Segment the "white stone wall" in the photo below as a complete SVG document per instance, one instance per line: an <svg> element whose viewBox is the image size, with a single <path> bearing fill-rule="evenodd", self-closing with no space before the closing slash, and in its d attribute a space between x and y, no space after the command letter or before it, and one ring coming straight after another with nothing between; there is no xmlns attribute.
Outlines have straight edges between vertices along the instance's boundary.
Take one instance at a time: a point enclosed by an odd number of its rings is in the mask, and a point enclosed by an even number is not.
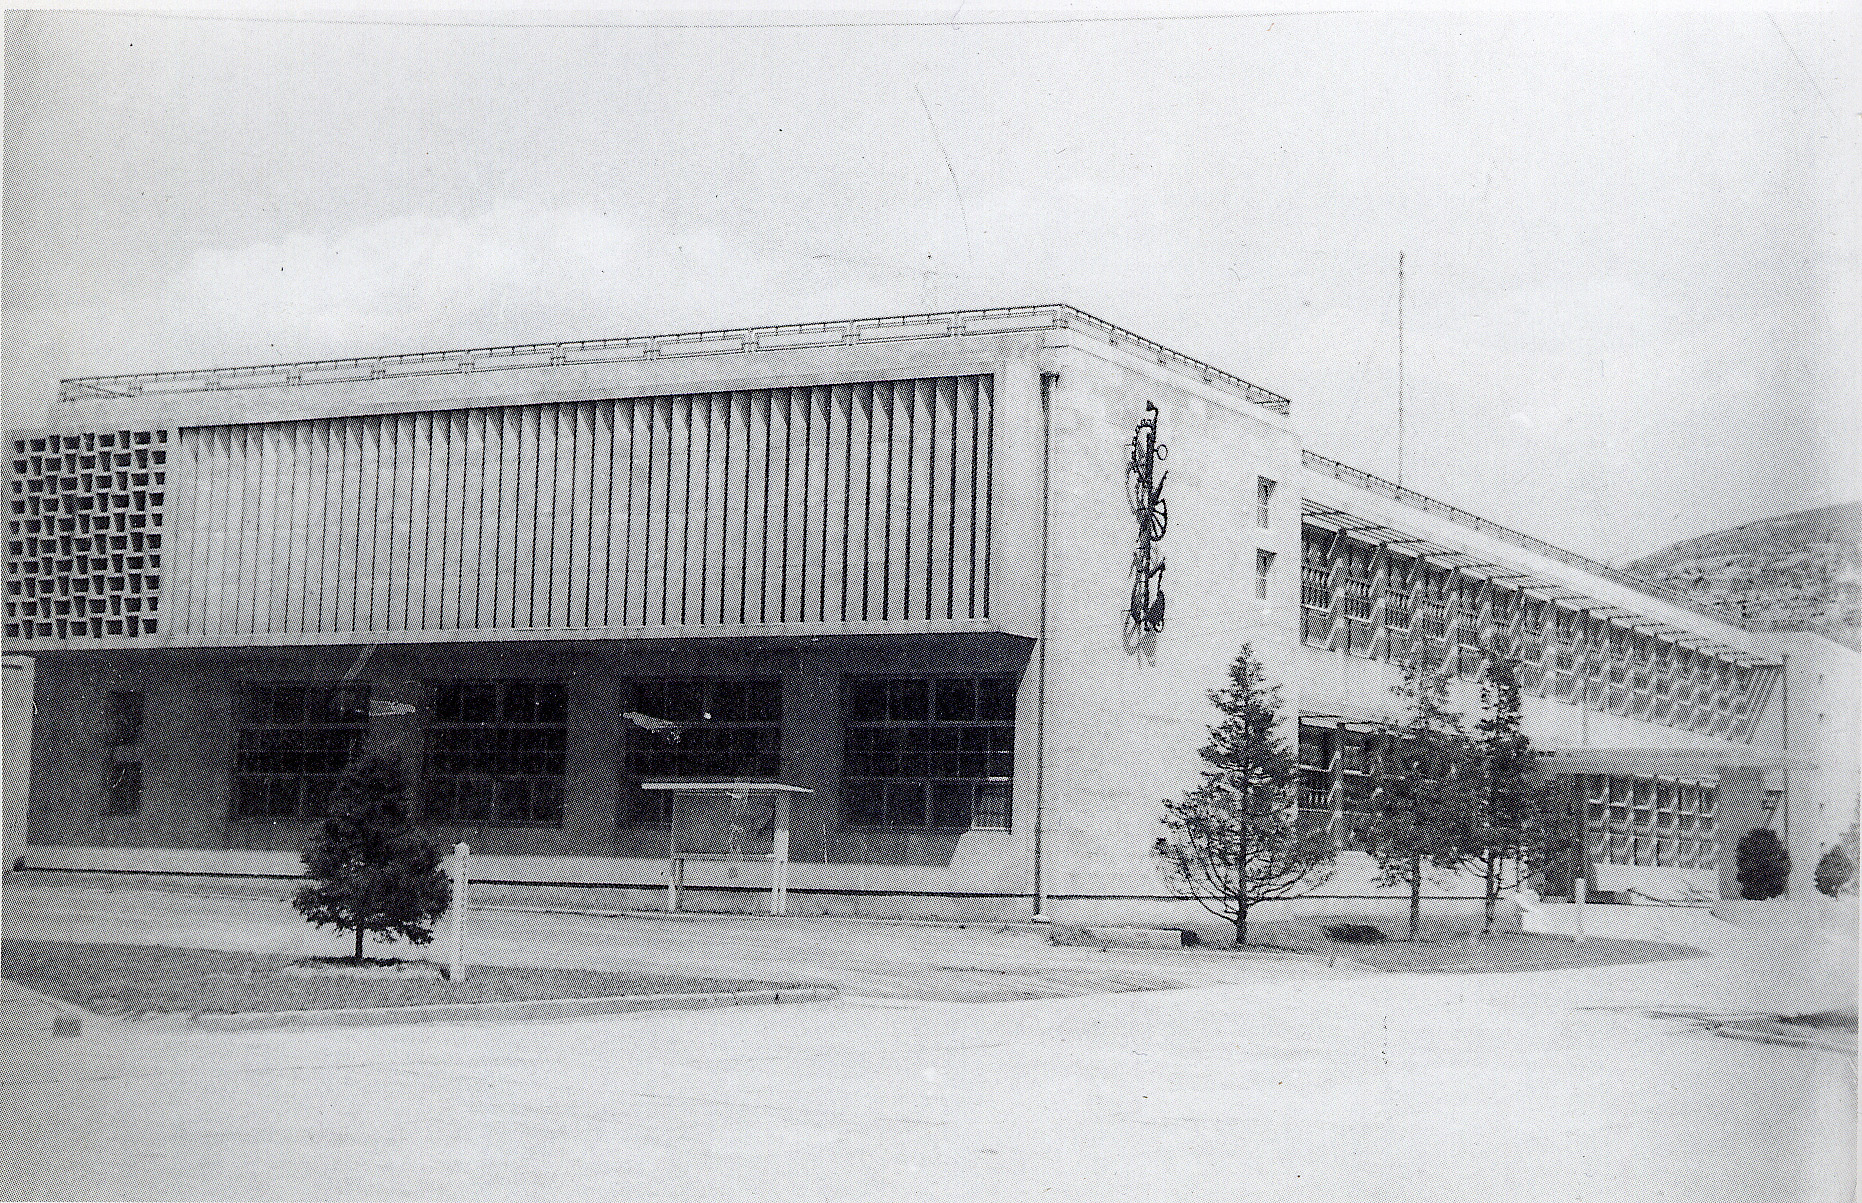
<svg viewBox="0 0 1862 1203"><path fill-rule="evenodd" d="M1297 444L1282 418L1163 374L1139 358L1076 343L1052 353L1051 438L1045 637L1035 657L1045 662L1043 888L1054 916L1136 914L1169 897L1150 848L1161 831L1162 801L1195 785L1202 767L1197 752L1218 714L1208 701L1244 642L1281 688L1290 747L1300 688L1295 669L1298 553ZM1138 526L1125 487L1130 441L1148 401L1157 405L1169 526L1155 553L1165 560L1166 622L1155 635L1134 631L1126 620ZM1257 479L1263 475L1278 482L1269 528L1256 525ZM1275 554L1269 599L1255 599L1256 553Z"/></svg>

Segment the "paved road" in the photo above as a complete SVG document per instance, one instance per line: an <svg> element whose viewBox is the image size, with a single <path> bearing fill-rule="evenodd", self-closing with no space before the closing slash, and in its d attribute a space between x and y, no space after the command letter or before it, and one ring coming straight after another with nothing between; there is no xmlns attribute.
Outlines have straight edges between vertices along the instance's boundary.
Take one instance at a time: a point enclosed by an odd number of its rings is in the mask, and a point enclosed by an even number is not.
<svg viewBox="0 0 1862 1203"><path fill-rule="evenodd" d="M1851 1002L1854 984L1829 972L1830 949L1770 932L1754 936L1675 915L1670 927L1697 926L1713 957L1611 969L1464 976L1361 973L1302 961L1047 949L1012 932L755 920L591 920L517 915L480 922L542 964L600 955L619 965L732 948L746 965L817 965L808 977L860 984L835 1003L622 1016L581 1021L220 1034L91 1023L77 1039L12 1033L0 1069L0 1115L10 1136L0 1178L5 1198L558 1198L782 1200L1272 1198L1342 1200L1850 1200L1854 1193L1855 1060L1849 1055L1713 1037L1684 1016ZM165 904L118 894L115 906L74 892L41 908L83 939L114 926L177 942L262 946L282 933L256 906L225 931L219 905L160 920ZM1178 988L983 1002L911 995L912 963L957 965L954 981L1012 966L1018 983L1109 964L1122 974L1223 978ZM23 935L43 921L9 889L4 926Z"/></svg>

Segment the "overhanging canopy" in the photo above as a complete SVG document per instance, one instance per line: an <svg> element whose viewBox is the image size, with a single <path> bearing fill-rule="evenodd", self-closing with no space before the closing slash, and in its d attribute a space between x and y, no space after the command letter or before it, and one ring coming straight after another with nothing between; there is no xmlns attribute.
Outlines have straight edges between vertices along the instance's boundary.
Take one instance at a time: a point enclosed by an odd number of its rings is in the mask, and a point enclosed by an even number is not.
<svg viewBox="0 0 1862 1203"><path fill-rule="evenodd" d="M1573 748L1535 748L1540 763L1550 771L1564 773L1615 773L1646 776L1692 776L1734 768L1761 769L1815 769L1816 763L1802 756L1790 755L1778 749L1745 747L1719 748L1595 747Z"/></svg>

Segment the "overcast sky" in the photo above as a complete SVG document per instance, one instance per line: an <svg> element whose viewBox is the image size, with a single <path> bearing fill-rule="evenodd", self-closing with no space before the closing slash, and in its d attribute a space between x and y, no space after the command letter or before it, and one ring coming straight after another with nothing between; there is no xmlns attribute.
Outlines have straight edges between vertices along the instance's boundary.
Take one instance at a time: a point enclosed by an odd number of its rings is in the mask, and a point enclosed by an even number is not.
<svg viewBox="0 0 1862 1203"><path fill-rule="evenodd" d="M1619 560L1697 533L1861 495L1856 420L1861 363L1855 197L1862 195L1856 19L1826 15L1258 15L1213 19L870 25L874 15L667 11L653 17L524 15L438 26L405 13L341 23L10 11L5 40L4 385L9 425L39 422L60 378L1058 301L1074 305L1290 397L1308 447L1386 477L1397 475L1398 254L1405 254L1405 484L1587 554ZM711 28L780 19L799 28Z"/></svg>

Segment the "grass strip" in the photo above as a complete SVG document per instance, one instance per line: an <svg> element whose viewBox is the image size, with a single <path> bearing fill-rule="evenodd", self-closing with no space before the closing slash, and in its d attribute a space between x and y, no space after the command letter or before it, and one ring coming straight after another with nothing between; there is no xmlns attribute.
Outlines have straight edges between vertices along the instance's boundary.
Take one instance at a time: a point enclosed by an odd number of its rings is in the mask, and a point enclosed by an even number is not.
<svg viewBox="0 0 1862 1203"><path fill-rule="evenodd" d="M282 971L305 957L136 945L7 940L0 942L0 974L27 987L104 1015L231 1013L337 1009L762 990L791 987L795 984L649 973L470 965L462 982L424 977L390 979L287 975Z"/></svg>
<svg viewBox="0 0 1862 1203"><path fill-rule="evenodd" d="M1451 972L1512 972L1634 964L1703 956L1699 949L1655 941L1588 936L1580 945L1567 936L1512 932L1480 936L1342 944L1335 945L1339 954L1359 963L1386 971Z"/></svg>

